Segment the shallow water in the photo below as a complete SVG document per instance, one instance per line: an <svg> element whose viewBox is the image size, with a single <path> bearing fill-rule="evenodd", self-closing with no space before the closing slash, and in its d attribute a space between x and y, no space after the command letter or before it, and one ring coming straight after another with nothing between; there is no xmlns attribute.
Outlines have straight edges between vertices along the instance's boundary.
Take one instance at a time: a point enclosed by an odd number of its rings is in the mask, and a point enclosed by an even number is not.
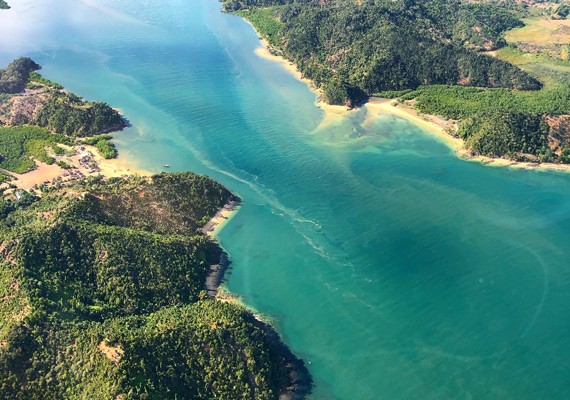
<svg viewBox="0 0 570 400"><path fill-rule="evenodd" d="M133 126L115 137L123 158L140 167L159 172L165 162L175 170L190 170L211 175L244 198L243 207L219 235L233 262L227 285L250 305L269 316L293 351L306 360L316 383L313 399L570 399L570 252L570 175L495 168L458 160L444 144L405 120L387 115L368 120L364 109L325 127L319 125L324 113L313 105L315 96L277 64L254 55L259 43L251 27L235 16L219 13L219 4L212 0L154 2L134 1L12 0L13 10L0 12L0 61L3 65L17 55L28 54L45 66L42 74L86 98L106 101L121 109Z"/></svg>

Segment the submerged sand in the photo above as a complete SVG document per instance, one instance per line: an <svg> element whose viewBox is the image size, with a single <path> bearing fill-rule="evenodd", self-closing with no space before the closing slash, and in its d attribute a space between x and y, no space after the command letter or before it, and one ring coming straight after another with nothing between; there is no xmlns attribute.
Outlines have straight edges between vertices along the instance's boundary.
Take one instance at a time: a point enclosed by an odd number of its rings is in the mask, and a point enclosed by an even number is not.
<svg viewBox="0 0 570 400"><path fill-rule="evenodd" d="M413 108L404 104L393 104L394 101L386 99L370 98L372 99L363 106L372 111L372 115L386 114L390 114L399 116L413 122L425 130L438 138L451 148L458 157L467 161L478 162L488 166L505 167L562 172L570 172L570 164L543 163L520 162L502 158L496 158L471 154L473 153L466 148L463 140L448 133L450 130L453 131L453 122L434 115L429 115L421 114Z"/></svg>
<svg viewBox="0 0 570 400"><path fill-rule="evenodd" d="M344 115L349 111L346 106L334 105L327 104L323 100L323 91L317 88L311 80L303 76L294 63L281 56L274 54L270 51L270 45L266 40L260 37L261 46L255 49L255 54L261 58L279 63L290 73L300 81L306 84L317 96L316 106L324 110L328 117L336 117ZM246 20L249 24L253 27L250 22Z"/></svg>

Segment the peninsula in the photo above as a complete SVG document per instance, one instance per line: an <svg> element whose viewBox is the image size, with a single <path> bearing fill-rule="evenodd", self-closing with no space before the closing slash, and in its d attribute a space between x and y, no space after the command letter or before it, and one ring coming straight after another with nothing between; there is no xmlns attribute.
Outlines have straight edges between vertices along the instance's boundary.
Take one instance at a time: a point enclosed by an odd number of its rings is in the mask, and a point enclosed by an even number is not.
<svg viewBox="0 0 570 400"><path fill-rule="evenodd" d="M311 379L304 365L282 343L275 331L239 304L207 295L220 280L226 256L209 233L229 204L236 204L240 199L212 179L187 172L149 176L109 173L104 164L118 155L108 135L100 135L126 126L122 117L106 103L87 102L34 72L40 67L28 58L19 58L0 73L0 109L0 163L3 181L0 190L0 399L49 399L58 398L129 399L152 398L206 399L252 399L301 398L311 389ZM54 179L31 186L30 174L56 172Z"/></svg>
<svg viewBox="0 0 570 400"><path fill-rule="evenodd" d="M235 12L250 21L265 41L271 53L294 63L302 78L308 79L319 92L322 101L351 108L362 104L370 98L392 99L394 105L402 105L404 110L412 109L439 123L448 135L461 141L465 158L483 156L530 163L570 163L570 66L567 55L564 6L547 8L526 1L524 5L507 2L454 0L349 2L342 0L301 3L290 1L261 0L224 0L225 11ZM526 41L513 42L507 34L544 21L553 21L560 26L557 40L561 42L550 47L532 46L533 37L526 37Z"/></svg>

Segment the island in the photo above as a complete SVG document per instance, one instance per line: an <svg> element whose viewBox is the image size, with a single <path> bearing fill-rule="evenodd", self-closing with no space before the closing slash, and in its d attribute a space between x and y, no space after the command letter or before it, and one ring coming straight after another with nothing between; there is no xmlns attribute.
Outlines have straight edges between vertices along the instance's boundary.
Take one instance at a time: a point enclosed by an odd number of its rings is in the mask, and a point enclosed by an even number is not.
<svg viewBox="0 0 570 400"><path fill-rule="evenodd" d="M0 9L10 9L10 7L5 0L0 0Z"/></svg>
<svg viewBox="0 0 570 400"><path fill-rule="evenodd" d="M209 232L221 214L240 202L238 197L212 179L189 172L111 176L93 166L92 151L115 157L117 153L108 137L100 134L125 127L122 116L105 103L87 102L37 74L38 65L28 58L18 58L0 73L1 102L0 161L4 181L0 187L0 399L150 399L167 398L190 399L253 399L302 398L311 390L312 382L304 363L289 351L273 328L230 296L221 296L217 289L228 258ZM46 165L55 165L66 174L31 188L26 177ZM63 165L63 156L87 165ZM84 154L74 154L83 148Z"/></svg>
<svg viewBox="0 0 570 400"><path fill-rule="evenodd" d="M324 103L346 106L350 109L366 102L378 102L389 98L392 104L439 125L451 137L459 140L465 157L485 156L530 163L570 163L570 96L569 27L566 20L567 6L540 2L445 0L389 0L349 2L342 0L300 2L285 0L223 0L224 10L236 13L249 21L261 36L270 53L293 63L302 78L308 79ZM555 36L536 34L545 26L556 32L556 43L540 46L539 41L547 42ZM540 24L541 29L532 30L527 27ZM510 36L518 31L518 42Z"/></svg>

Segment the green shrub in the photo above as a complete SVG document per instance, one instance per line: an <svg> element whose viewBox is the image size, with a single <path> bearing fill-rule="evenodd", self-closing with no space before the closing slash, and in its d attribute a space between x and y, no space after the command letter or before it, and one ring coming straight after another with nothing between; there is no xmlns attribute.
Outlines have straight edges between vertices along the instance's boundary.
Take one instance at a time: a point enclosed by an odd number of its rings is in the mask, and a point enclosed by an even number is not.
<svg viewBox="0 0 570 400"><path fill-rule="evenodd" d="M31 157L35 159L52 165L56 161L48 155L47 148L53 149L57 143L71 144L68 138L57 134L53 134L42 128L30 126L26 126L4 127L0 126L0 153L2 157L0 160L0 167L16 173L24 173L37 168Z"/></svg>

